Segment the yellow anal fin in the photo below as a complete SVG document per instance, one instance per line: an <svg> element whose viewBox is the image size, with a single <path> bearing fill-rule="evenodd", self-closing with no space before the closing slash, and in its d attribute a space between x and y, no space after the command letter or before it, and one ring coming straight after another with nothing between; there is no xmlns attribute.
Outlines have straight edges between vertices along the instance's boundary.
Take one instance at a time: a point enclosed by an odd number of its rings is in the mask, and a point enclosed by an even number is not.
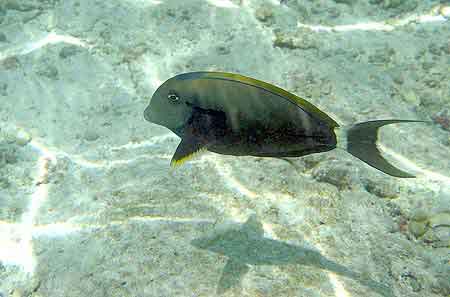
<svg viewBox="0 0 450 297"><path fill-rule="evenodd" d="M202 152L206 151L206 147L202 144L192 139L188 138L186 139L182 139L182 140L178 146L172 158L171 162L171 166L173 167L177 167L189 160L190 160Z"/></svg>

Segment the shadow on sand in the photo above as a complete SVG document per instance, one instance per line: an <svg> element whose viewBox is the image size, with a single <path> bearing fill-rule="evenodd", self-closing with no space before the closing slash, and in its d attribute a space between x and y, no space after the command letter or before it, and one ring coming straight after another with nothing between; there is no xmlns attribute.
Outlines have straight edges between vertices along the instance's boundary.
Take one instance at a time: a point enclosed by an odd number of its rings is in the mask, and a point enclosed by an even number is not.
<svg viewBox="0 0 450 297"><path fill-rule="evenodd" d="M249 270L249 265L292 265L294 264L312 266L352 279L382 295L387 297L395 296L391 289L381 284L328 259L315 250L298 246L263 237L264 233L261 223L257 219L256 215L253 215L238 229L229 230L213 236L195 239L191 241L192 245L198 248L208 250L228 257L228 260L223 270L216 293L221 294L233 287L239 287L244 276Z"/></svg>

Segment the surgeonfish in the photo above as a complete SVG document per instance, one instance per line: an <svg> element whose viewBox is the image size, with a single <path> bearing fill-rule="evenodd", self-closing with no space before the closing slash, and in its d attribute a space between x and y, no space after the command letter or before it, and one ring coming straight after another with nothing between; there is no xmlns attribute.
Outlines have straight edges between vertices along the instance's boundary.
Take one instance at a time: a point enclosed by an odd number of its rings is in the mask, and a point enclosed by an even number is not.
<svg viewBox="0 0 450 297"><path fill-rule="evenodd" d="M219 72L191 72L177 75L169 79L157 88L144 112L144 118L148 121L166 127L182 139L171 160L172 166L181 164L197 153L205 150L225 155L271 157L298 157L332 150L339 147L373 167L391 176L406 178L414 176L391 165L381 154L377 146L379 128L388 124L423 121L395 119L367 121L348 126L342 127L328 115L309 102L281 88L265 82L238 74Z"/></svg>

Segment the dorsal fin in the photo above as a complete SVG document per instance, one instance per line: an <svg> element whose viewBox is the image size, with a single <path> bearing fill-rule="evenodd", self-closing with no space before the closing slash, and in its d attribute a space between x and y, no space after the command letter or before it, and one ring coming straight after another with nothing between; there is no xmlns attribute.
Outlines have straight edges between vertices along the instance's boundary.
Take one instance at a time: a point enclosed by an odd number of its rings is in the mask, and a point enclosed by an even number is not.
<svg viewBox="0 0 450 297"><path fill-rule="evenodd" d="M263 89L280 97L290 101L312 116L316 116L321 120L325 122L332 128L339 127L339 124L330 117L328 115L312 104L304 99L274 85L249 77L238 74L222 72L191 72L178 75L176 79L182 80L195 79L216 79L227 80L249 85Z"/></svg>
<svg viewBox="0 0 450 297"><path fill-rule="evenodd" d="M262 237L264 236L264 232L263 227L260 221L258 221L256 214L252 214L243 225L241 230L245 233L252 236L253 237Z"/></svg>

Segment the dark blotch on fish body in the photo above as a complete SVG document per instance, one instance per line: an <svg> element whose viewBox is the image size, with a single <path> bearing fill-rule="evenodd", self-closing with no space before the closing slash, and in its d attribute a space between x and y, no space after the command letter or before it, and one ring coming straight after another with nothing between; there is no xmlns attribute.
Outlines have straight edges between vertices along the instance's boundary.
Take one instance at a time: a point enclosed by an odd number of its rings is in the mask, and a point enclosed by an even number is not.
<svg viewBox="0 0 450 297"><path fill-rule="evenodd" d="M179 136L181 141L171 161L172 166L180 164L198 152L204 150L226 155L272 157L298 157L314 153L324 152L340 147L371 166L389 175L399 177L415 177L389 164L383 157L377 147L378 129L385 125L403 122L421 122L413 120L381 120L359 123L347 128L342 128L329 116L307 101L285 90L265 82L237 74L218 72L192 72L178 75L169 79L160 86L153 95L149 105L143 114L146 120L166 127Z"/></svg>

